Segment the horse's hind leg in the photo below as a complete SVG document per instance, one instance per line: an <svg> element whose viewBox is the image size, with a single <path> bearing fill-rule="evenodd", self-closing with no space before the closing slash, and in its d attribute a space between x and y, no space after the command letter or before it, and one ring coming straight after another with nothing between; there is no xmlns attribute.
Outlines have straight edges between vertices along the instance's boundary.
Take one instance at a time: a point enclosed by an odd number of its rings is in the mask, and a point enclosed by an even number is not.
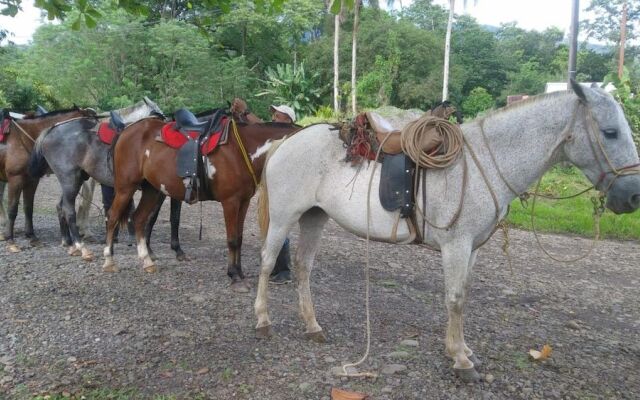
<svg viewBox="0 0 640 400"><path fill-rule="evenodd" d="M62 209L68 228L69 233L71 237L72 246L69 250L69 255L81 255L83 260L88 261L92 261L94 257L93 253L86 247L82 241L76 221L75 201L82 184L81 176L77 176L72 180L61 182L63 194L62 195Z"/></svg>
<svg viewBox="0 0 640 400"><path fill-rule="evenodd" d="M149 184L145 183L142 189L142 196L138 205L133 215L133 219L135 230L135 234L137 245L138 256L143 260L143 268L145 272L153 273L157 271L155 263L151 257L147 244L146 232L152 215L156 210L164 197L162 193L158 191Z"/></svg>
<svg viewBox="0 0 640 400"><path fill-rule="evenodd" d="M445 284L445 302L448 313L448 323L446 335L446 349L448 353L454 360L454 371L464 382L473 382L479 380L479 375L475 369L474 364L469 358L472 353L465 343L463 329L463 315L469 276L475 255L472 249L471 241L457 241L444 244L441 248L443 261Z"/></svg>
<svg viewBox="0 0 640 400"><path fill-rule="evenodd" d="M132 198L136 189L136 185L131 185L129 186L123 186L117 190L114 198L108 213L106 241L106 245L104 252L105 261L103 265L103 271L108 272L117 272L118 268L113 258L113 247L115 231L121 220L126 219L128 215L126 213L129 202Z"/></svg>
<svg viewBox="0 0 640 400"><path fill-rule="evenodd" d="M312 208L303 214L299 221L300 229L300 237L296 253L294 266L298 287L300 313L306 325L305 337L318 342L325 342L326 338L320 326L316 321L315 312L312 300L310 288L310 275L317 251L323 228L328 219L327 214L319 208Z"/></svg>
<svg viewBox="0 0 640 400"><path fill-rule="evenodd" d="M56 206L57 213L59 221L60 231L62 239L62 246L67 247L72 246L73 243L70 234L69 227L66 220L65 214L63 208L63 197L61 196L60 200Z"/></svg>
<svg viewBox="0 0 640 400"><path fill-rule="evenodd" d="M269 277L274 267L278 255L285 241L291 226L295 223L296 219L293 215L287 224L277 224L272 217L269 225L268 232L263 244L261 254L261 266L256 299L254 307L255 313L258 321L256 327L256 336L259 338L265 338L270 336L270 329L271 323L268 313L268 287Z"/></svg>

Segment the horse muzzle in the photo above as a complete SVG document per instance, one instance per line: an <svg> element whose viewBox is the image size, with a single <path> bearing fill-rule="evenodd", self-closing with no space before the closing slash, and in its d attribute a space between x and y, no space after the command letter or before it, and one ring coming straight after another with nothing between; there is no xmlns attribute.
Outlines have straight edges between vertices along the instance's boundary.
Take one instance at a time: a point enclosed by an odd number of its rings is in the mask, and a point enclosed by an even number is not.
<svg viewBox="0 0 640 400"><path fill-rule="evenodd" d="M615 214L629 213L633 212L640 208L640 177L639 173L634 175L619 176L611 186L607 194L607 198L606 207L613 211Z"/></svg>

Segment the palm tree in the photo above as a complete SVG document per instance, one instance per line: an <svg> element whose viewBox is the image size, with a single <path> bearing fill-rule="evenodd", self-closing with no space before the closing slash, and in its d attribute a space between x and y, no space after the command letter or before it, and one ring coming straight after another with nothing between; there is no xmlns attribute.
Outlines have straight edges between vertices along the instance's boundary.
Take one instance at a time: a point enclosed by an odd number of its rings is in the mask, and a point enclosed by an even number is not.
<svg viewBox="0 0 640 400"><path fill-rule="evenodd" d="M448 92L449 74L450 44L452 27L454 12L455 4L455 0L449 0L450 6L448 21L445 40L444 68L443 75L443 84L442 101L448 100L449 94ZM467 1L468 0L464 0L464 6L466 9ZM474 5L476 5L478 0L474 0Z"/></svg>

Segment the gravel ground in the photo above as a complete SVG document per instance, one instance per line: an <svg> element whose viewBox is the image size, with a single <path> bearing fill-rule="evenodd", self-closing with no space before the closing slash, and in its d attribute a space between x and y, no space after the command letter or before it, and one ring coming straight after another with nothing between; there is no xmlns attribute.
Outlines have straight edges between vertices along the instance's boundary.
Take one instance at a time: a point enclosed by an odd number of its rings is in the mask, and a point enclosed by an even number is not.
<svg viewBox="0 0 640 400"><path fill-rule="evenodd" d="M116 244L116 258L122 270L115 275L101 272L102 256L90 264L68 256L60 244L54 205L59 192L57 181L51 177L43 180L37 194L35 228L43 244L31 249L23 238L18 241L26 250L13 256L0 244L0 398L21 399L44 393L116 395L128 391L134 399L163 395L177 398L232 399L329 399L331 387L362 391L377 399L640 399L640 277L638 273L640 246L637 242L601 242L592 257L572 265L557 264L542 255L529 232L511 231L512 270L501 250L502 237L498 232L480 253L473 276L465 320L467 342L483 362L481 383L466 386L456 379L444 351L443 277L439 254L418 246L372 245L372 354L360 370L378 373L378 378L345 378L334 375L331 369L359 358L364 350L364 242L329 222L311 279L318 320L330 337L327 345L305 341L297 309L297 294L293 285L270 287L270 309L276 335L266 342L255 339L253 310L260 244L252 205L245 230L243 261L254 287L248 295L233 294L228 287L224 226L220 204L207 202L202 208L204 226L202 242L197 240L201 206L183 207L182 244L192 261L178 263L169 248L168 205L163 210L153 237L160 272L145 275L132 247ZM588 240L573 237L546 235L542 237L552 251L565 255L588 248ZM527 350L552 345L552 357L543 363L530 361ZM99 242L105 235L99 214L93 209L93 229ZM103 248L96 241L90 245L98 256Z"/></svg>

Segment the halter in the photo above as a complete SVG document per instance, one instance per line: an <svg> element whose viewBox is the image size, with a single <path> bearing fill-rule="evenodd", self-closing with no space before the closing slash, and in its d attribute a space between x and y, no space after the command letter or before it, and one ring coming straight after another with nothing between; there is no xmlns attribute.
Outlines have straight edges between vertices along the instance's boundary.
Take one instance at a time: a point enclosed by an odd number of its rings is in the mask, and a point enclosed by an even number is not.
<svg viewBox="0 0 640 400"><path fill-rule="evenodd" d="M585 116L585 127L588 133L590 147L595 158L598 162L601 171L598 180L594 186L597 190L600 184L603 183L609 173L615 176L602 192L606 195L616 180L622 176L635 175L640 174L640 163L637 163L624 166L618 168L614 166L606 150L599 134L599 130L596 125L596 121L591 111L587 106ZM597 153L593 137L595 137L595 141L598 145L601 154L609 168L609 170L607 171ZM583 104L580 100L579 104Z"/></svg>

